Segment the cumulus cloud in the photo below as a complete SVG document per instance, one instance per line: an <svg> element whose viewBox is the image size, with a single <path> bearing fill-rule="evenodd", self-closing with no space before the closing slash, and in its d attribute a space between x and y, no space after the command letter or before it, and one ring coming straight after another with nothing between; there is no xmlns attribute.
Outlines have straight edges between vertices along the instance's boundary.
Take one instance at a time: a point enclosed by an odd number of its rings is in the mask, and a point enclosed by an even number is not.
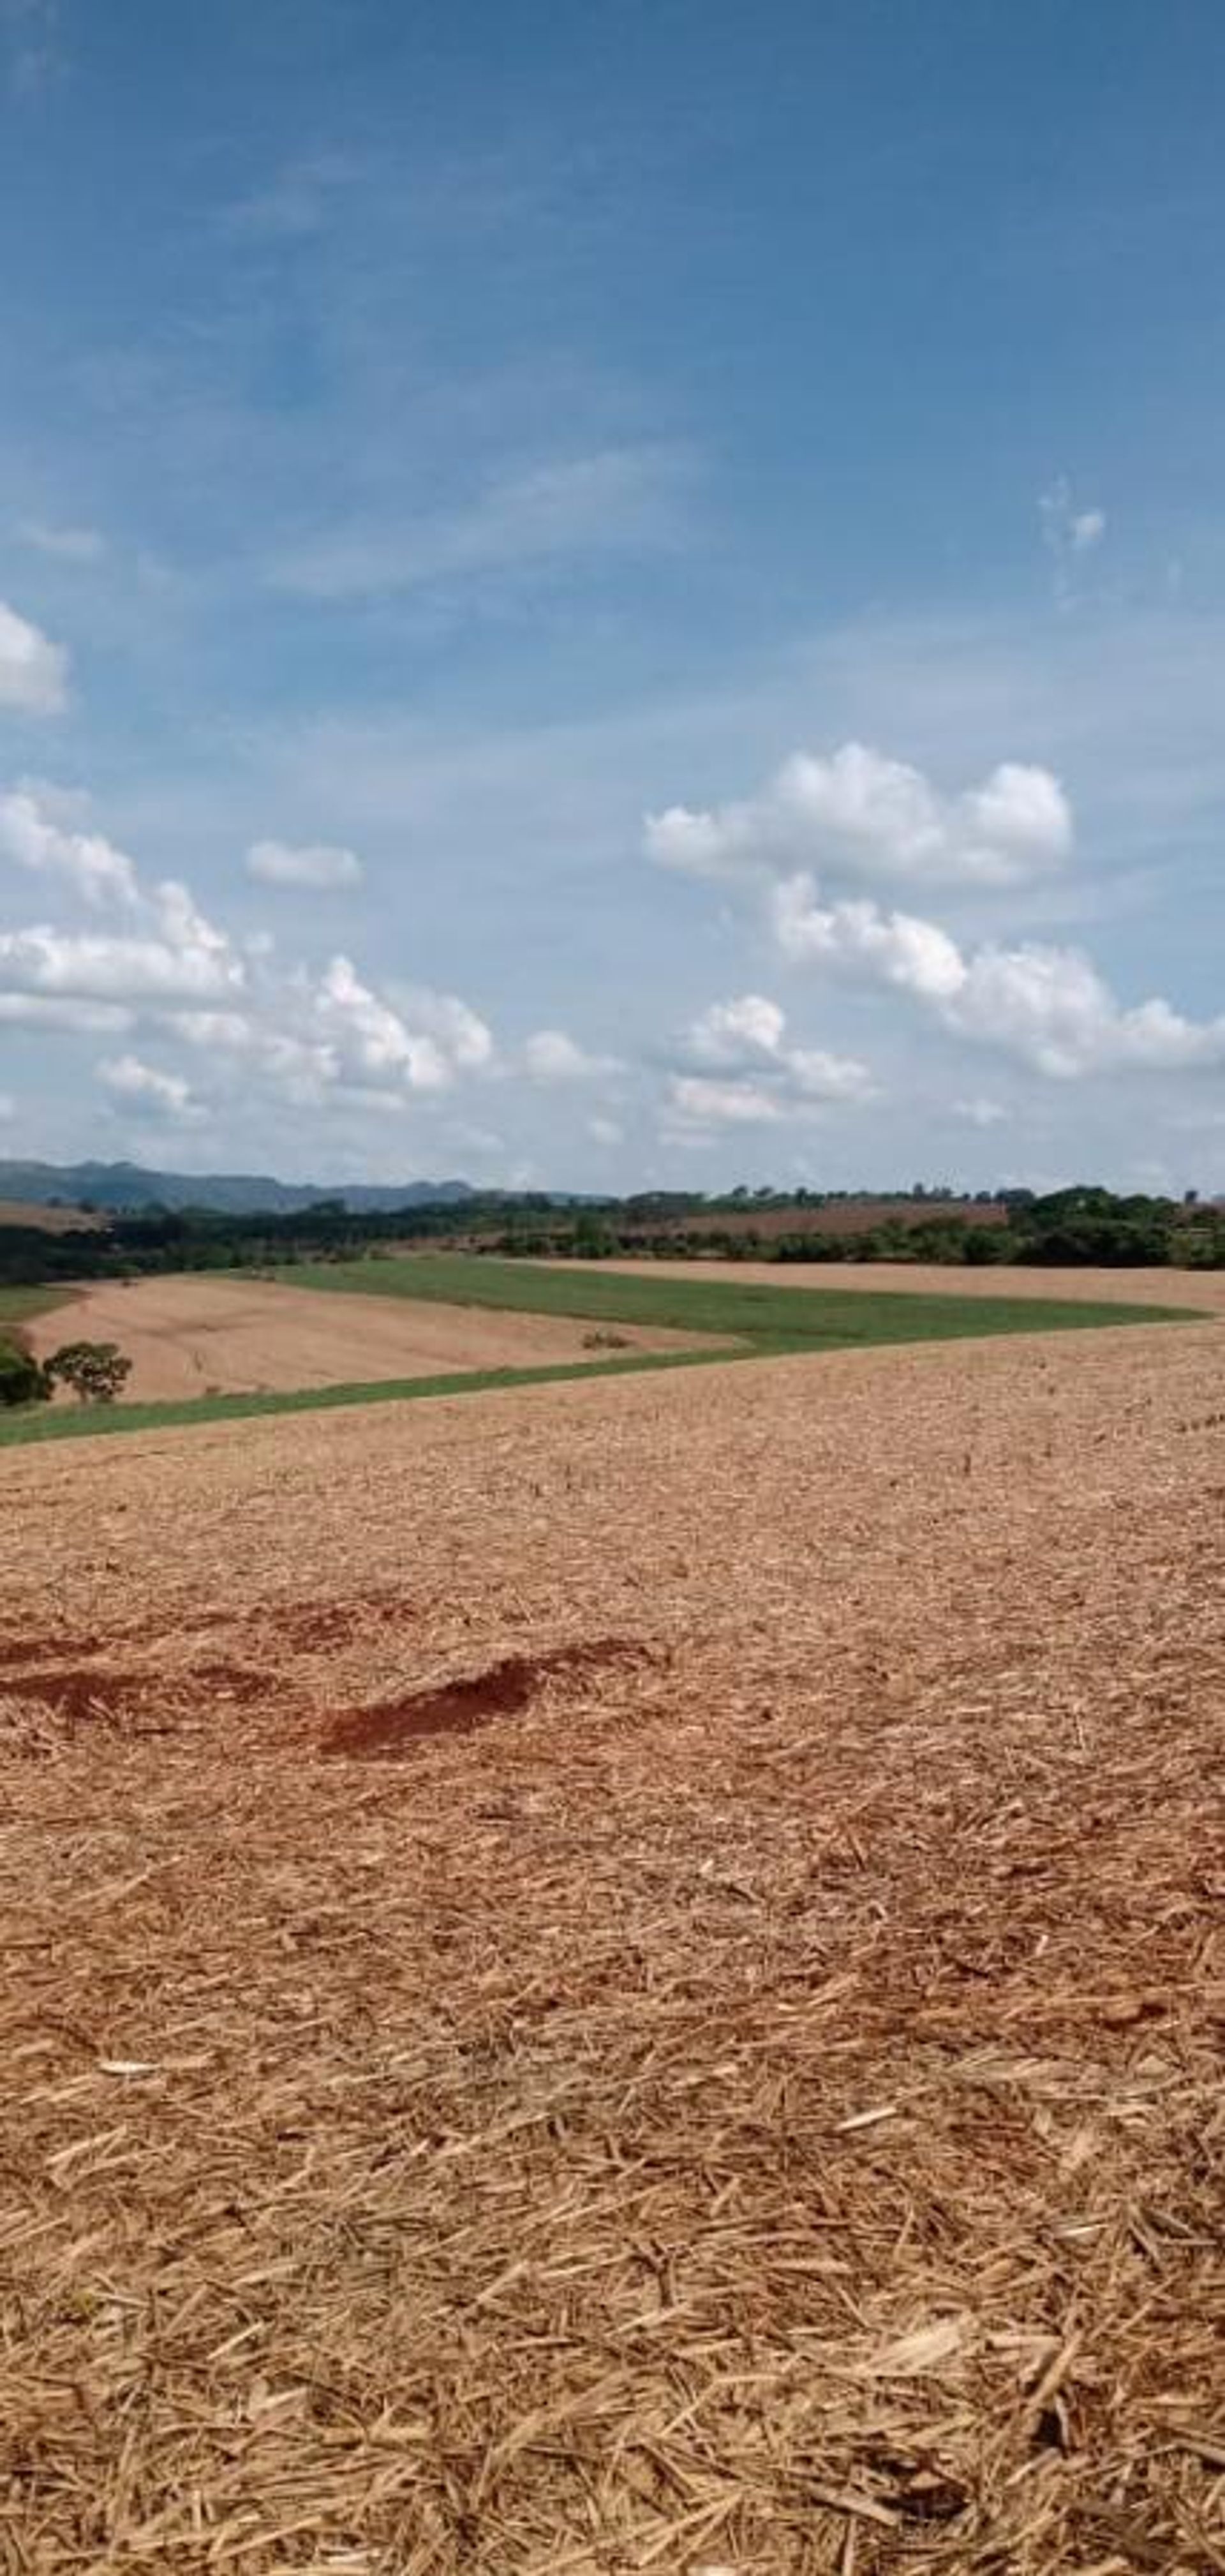
<svg viewBox="0 0 1225 2576"><path fill-rule="evenodd" d="M394 982L389 987L390 998L409 1021L436 1044L450 1071L468 1073L492 1067L494 1056L493 1032L474 1010L455 995L437 992L426 987Z"/></svg>
<svg viewBox="0 0 1225 2576"><path fill-rule="evenodd" d="M565 1032L557 1029L543 1029L529 1036L523 1050L525 1067L531 1079L539 1084L565 1084L601 1078L619 1070L618 1059L589 1052Z"/></svg>
<svg viewBox="0 0 1225 2576"><path fill-rule="evenodd" d="M61 712L67 702L68 654L9 605L0 599L0 704L28 714L46 715Z"/></svg>
<svg viewBox="0 0 1225 2576"><path fill-rule="evenodd" d="M787 1020L780 1006L764 996L749 994L729 1001L712 1004L690 1027L684 1041L686 1051L695 1062L712 1068L737 1067L762 1056L779 1056Z"/></svg>
<svg viewBox="0 0 1225 2576"><path fill-rule="evenodd" d="M937 925L911 914L883 910L875 901L864 898L822 903L813 877L804 872L777 885L770 898L771 921L779 946L792 962L815 962L904 989L935 1002L955 994L963 981L964 965L955 941Z"/></svg>
<svg viewBox="0 0 1225 2576"><path fill-rule="evenodd" d="M874 1095L870 1069L859 1060L787 1043L785 1014L778 1004L760 994L748 994L710 1005L682 1034L677 1050L682 1069L670 1075L664 1112L670 1123L689 1127L746 1123L768 1123L810 1115L822 1107L860 1103Z"/></svg>
<svg viewBox="0 0 1225 2576"><path fill-rule="evenodd" d="M799 751L782 764L757 796L704 810L678 805L646 818L644 847L653 861L697 876L735 879L818 867L829 876L875 881L998 887L1025 881L1054 869L1069 855L1073 838L1072 815L1059 780L1046 768L1013 762L1000 763L982 783L952 797L941 794L918 768L851 741L826 758Z"/></svg>
<svg viewBox="0 0 1225 2576"><path fill-rule="evenodd" d="M0 1023L76 1033L151 1034L190 1051L221 1089L258 1086L294 1107L316 1109L332 1104L390 1116L419 1095L443 1092L462 1079L498 1070L492 1031L461 997L407 982L375 986L344 953L322 966L283 963L273 942L259 931L238 940L204 913L189 887L175 878L145 883L132 859L84 824L82 797L28 780L0 799L0 858L59 881L91 910L108 903L122 905L123 919L112 929L66 929L43 922L0 930ZM157 1068L134 1051L106 1058L105 1088L166 1115L196 1115L199 1103L185 1075Z"/></svg>
<svg viewBox="0 0 1225 2576"><path fill-rule="evenodd" d="M193 1001L221 995L242 981L242 965L227 953L189 945L173 946L165 939L61 933L41 924L26 929L0 932L0 989L80 999L135 1003L179 999Z"/></svg>
<svg viewBox="0 0 1225 2576"><path fill-rule="evenodd" d="M251 845L246 854L247 873L262 884L312 891L330 891L356 887L362 882L362 865L356 853L349 848L324 844L290 845L275 839L262 839Z"/></svg>
<svg viewBox="0 0 1225 2576"><path fill-rule="evenodd" d="M116 1098L146 1113L186 1124L200 1115L200 1106L193 1098L189 1085L183 1077L163 1071L148 1064L133 1054L127 1054L115 1059L103 1059L97 1069L100 1082Z"/></svg>
<svg viewBox="0 0 1225 2576"><path fill-rule="evenodd" d="M66 826L59 816L78 800L71 797L57 799L55 791L30 785L0 796L0 857L29 870L62 877L92 905L115 900L131 905L137 898L137 874L133 861L102 835Z"/></svg>
<svg viewBox="0 0 1225 2576"><path fill-rule="evenodd" d="M812 878L801 874L774 889L771 908L774 932L785 955L851 979L904 992L928 1010L953 1034L1009 1053L1050 1078L1067 1079L1112 1071L1175 1072L1225 1064L1225 1016L1203 1023L1189 1021L1159 997L1129 1008L1119 1002L1089 959L1077 950L1032 941L1010 946L990 942L965 952L938 924L866 901L823 903Z"/></svg>

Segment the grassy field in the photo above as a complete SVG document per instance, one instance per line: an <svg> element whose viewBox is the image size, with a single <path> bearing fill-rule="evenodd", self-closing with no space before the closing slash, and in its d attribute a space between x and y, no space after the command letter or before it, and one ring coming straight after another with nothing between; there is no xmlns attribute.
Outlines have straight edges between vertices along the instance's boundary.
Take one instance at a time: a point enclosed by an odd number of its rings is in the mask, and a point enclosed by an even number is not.
<svg viewBox="0 0 1225 2576"><path fill-rule="evenodd" d="M0 1287L0 1336L4 1336L10 1326L17 1326L52 1308L63 1300L64 1291L57 1287Z"/></svg>
<svg viewBox="0 0 1225 2576"><path fill-rule="evenodd" d="M0 1349L21 1344L20 1326L54 1307L62 1299L62 1291L57 1288L25 1287L0 1287ZM4 1419L0 1415L0 1427Z"/></svg>
<svg viewBox="0 0 1225 2576"><path fill-rule="evenodd" d="M1023 1331L1047 1331L1174 1319L1177 1310L1158 1305L1078 1302L1000 1295L968 1301L955 1295L826 1289L808 1290L666 1276L660 1278L459 1255L432 1255L347 1264L304 1264L276 1274L300 1286L580 1317L594 1322L656 1327L741 1338L761 1352L818 1351Z"/></svg>
<svg viewBox="0 0 1225 2576"><path fill-rule="evenodd" d="M949 1294L796 1289L708 1280L645 1277L440 1254L348 1264L300 1264L275 1274L296 1287L585 1319L597 1324L651 1327L724 1338L724 1347L636 1354L596 1360L95 1407L20 1410L0 1417L0 1447L219 1421L460 1394L662 1368L938 1340L1188 1319L1187 1311L1159 1306L995 1296L968 1300ZM56 1301L56 1291L2 1291L0 1322L25 1320Z"/></svg>

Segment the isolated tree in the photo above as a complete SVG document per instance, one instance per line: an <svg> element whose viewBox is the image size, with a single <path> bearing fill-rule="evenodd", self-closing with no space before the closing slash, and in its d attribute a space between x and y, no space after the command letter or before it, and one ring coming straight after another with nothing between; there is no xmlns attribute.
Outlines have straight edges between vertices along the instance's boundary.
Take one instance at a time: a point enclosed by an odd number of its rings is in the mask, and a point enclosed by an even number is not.
<svg viewBox="0 0 1225 2576"><path fill-rule="evenodd" d="M132 1363L114 1343L96 1343L85 1340L62 1346L46 1362L46 1377L52 1381L58 1380L71 1388L81 1403L107 1404L115 1400L130 1375Z"/></svg>

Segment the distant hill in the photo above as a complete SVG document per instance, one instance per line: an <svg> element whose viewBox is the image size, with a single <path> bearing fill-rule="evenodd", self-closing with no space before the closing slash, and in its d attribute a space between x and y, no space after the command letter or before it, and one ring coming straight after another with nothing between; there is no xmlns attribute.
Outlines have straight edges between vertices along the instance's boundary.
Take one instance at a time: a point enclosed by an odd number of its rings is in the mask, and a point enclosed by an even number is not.
<svg viewBox="0 0 1225 2576"><path fill-rule="evenodd" d="M108 1211L131 1211L155 1205L171 1209L206 1208L227 1214L298 1213L326 1201L341 1202L353 1212L388 1213L417 1206L461 1203L477 1194L464 1180L424 1181L384 1186L337 1184L329 1186L286 1183L270 1176L188 1174L158 1171L126 1163L106 1164L92 1161L63 1167L38 1162L0 1160L0 1198L45 1208L54 1201Z"/></svg>

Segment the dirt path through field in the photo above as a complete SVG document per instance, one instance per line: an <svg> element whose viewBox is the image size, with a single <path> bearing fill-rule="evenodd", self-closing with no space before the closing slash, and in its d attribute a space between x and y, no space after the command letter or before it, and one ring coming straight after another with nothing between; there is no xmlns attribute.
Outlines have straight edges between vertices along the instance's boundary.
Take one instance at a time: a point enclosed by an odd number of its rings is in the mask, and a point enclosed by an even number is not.
<svg viewBox="0 0 1225 2576"><path fill-rule="evenodd" d="M604 1346L589 1347L589 1336L600 1328L582 1320L414 1302L403 1298L334 1293L257 1280L178 1276L91 1284L26 1328L30 1345L40 1358L74 1338L116 1342L134 1363L125 1399L147 1401L233 1392L294 1389L465 1371L589 1361L617 1355ZM705 1336L627 1325L616 1328L625 1353L690 1347Z"/></svg>

